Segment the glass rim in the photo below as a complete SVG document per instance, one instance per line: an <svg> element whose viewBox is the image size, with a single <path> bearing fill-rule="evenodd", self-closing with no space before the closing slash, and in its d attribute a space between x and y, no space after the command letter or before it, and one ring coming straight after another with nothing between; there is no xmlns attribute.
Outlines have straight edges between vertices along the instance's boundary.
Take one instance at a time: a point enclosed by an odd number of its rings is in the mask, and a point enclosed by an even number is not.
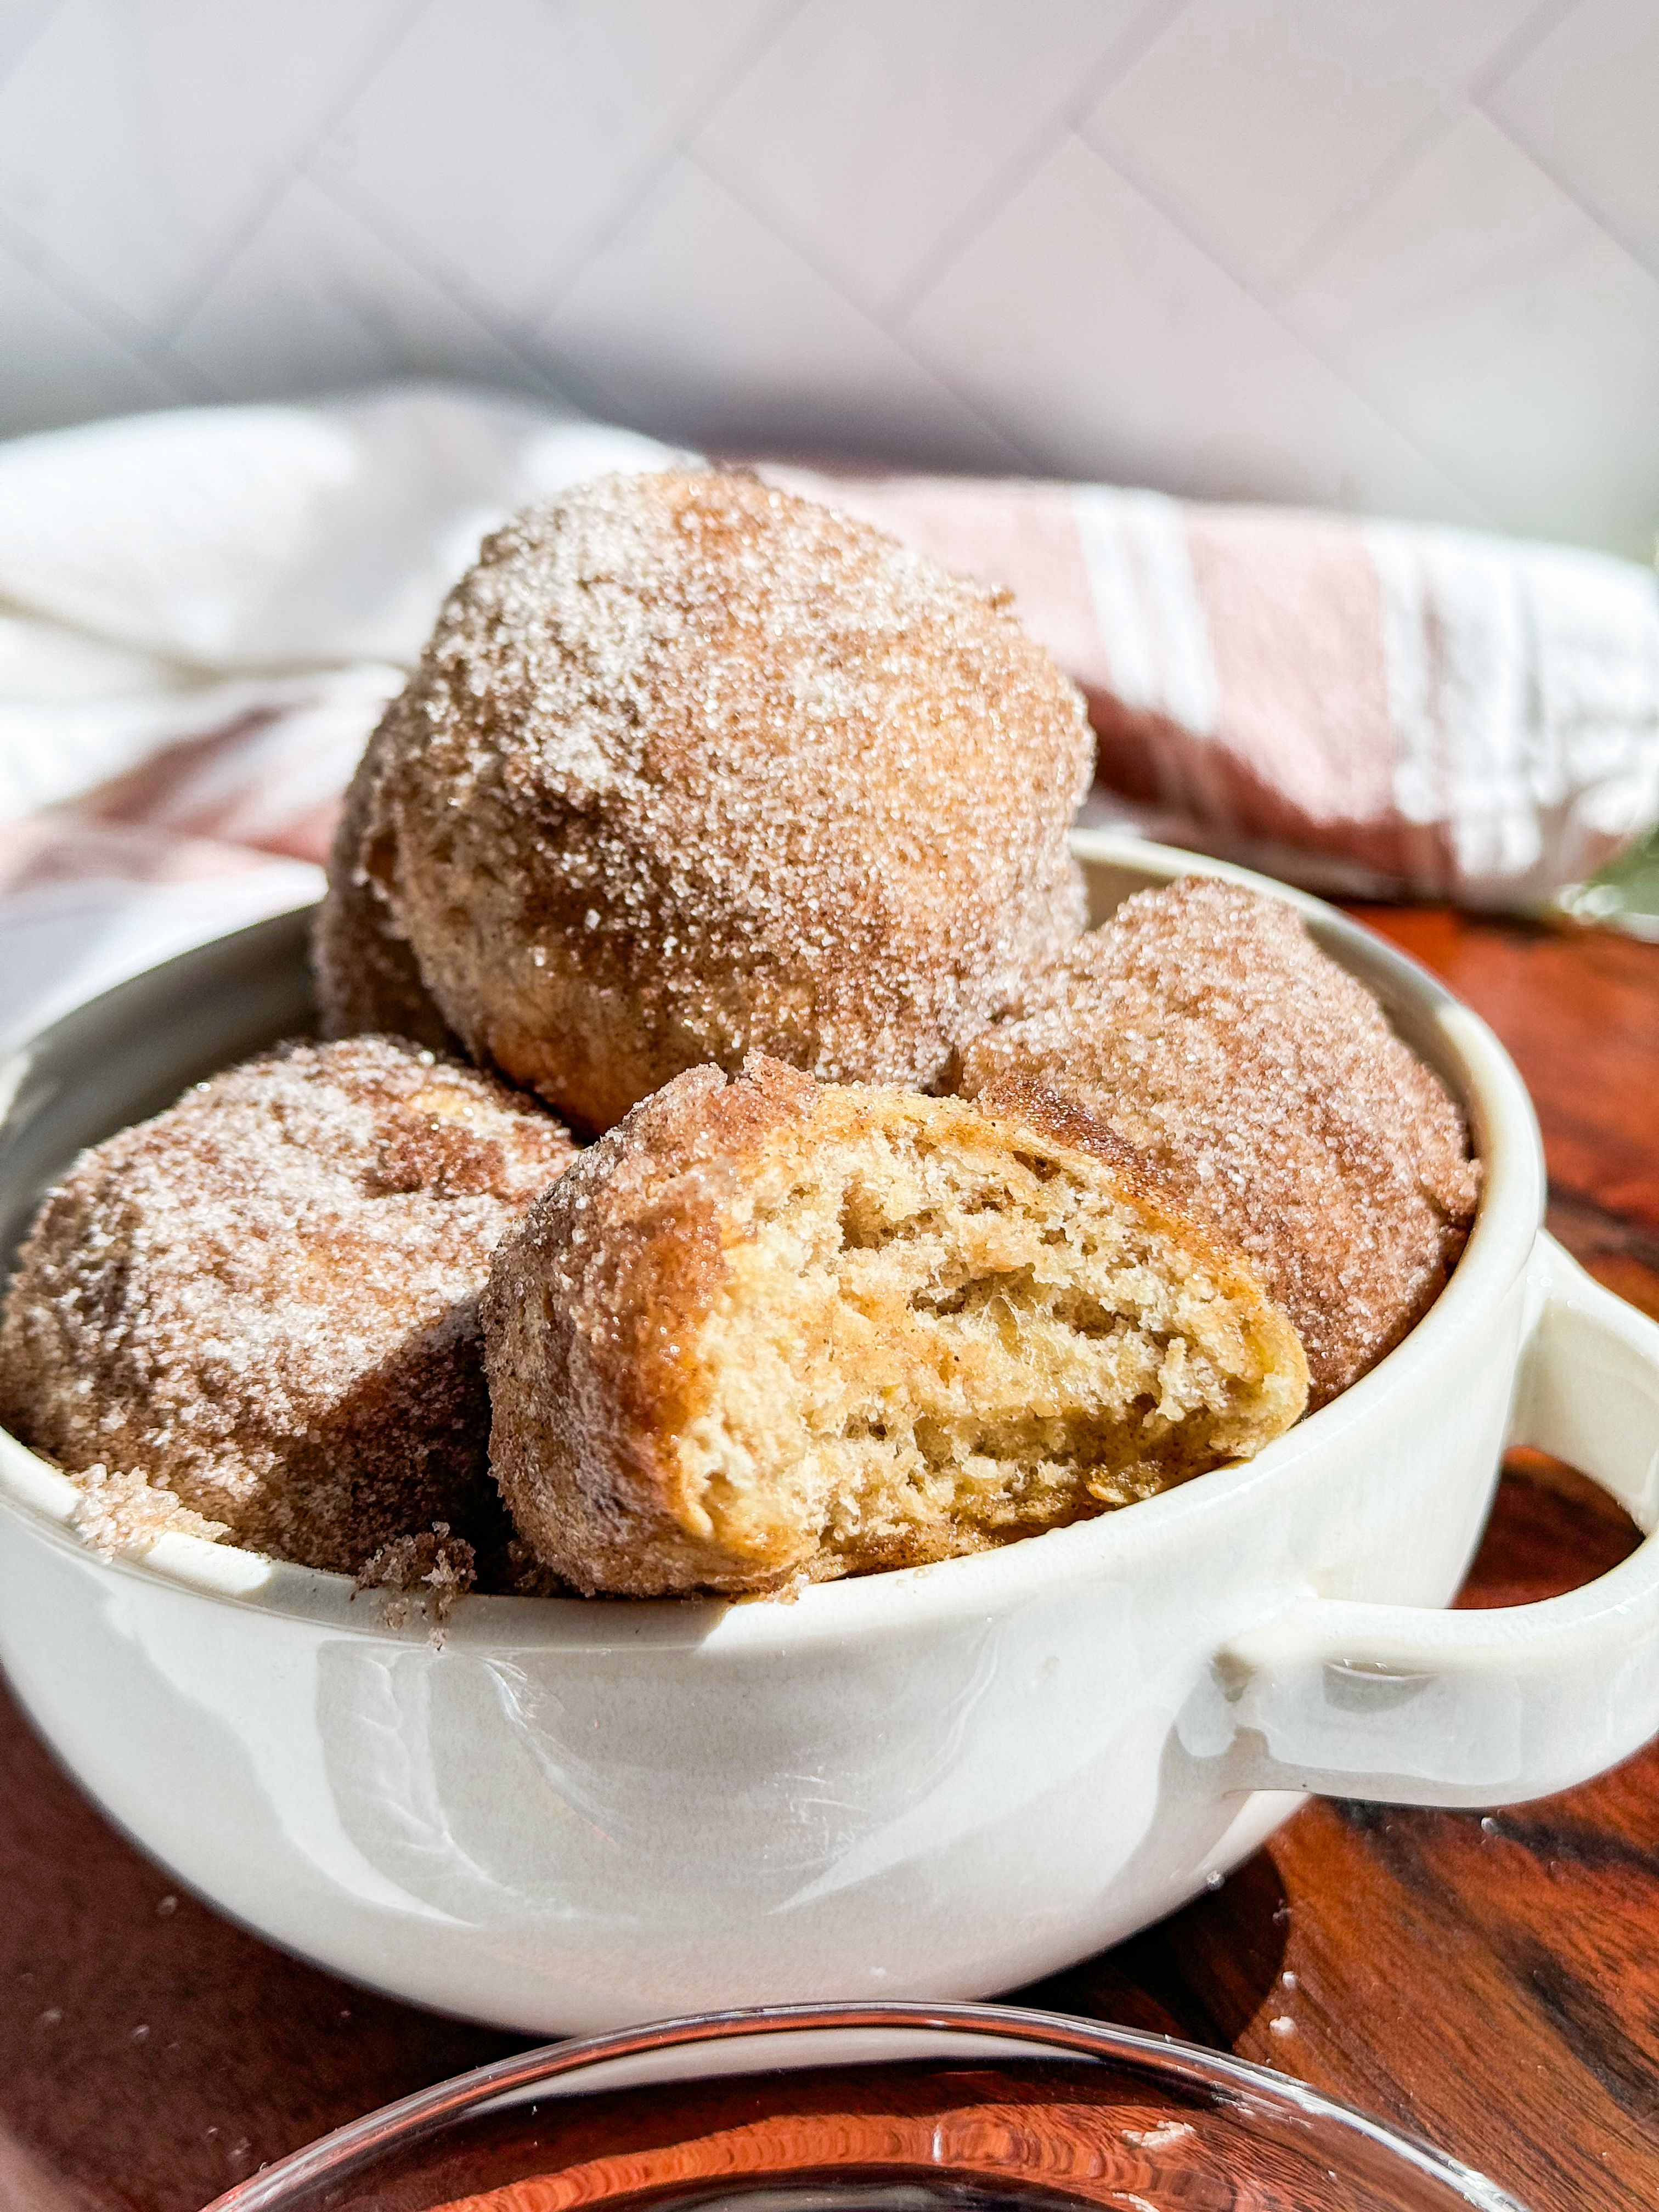
<svg viewBox="0 0 1659 2212"><path fill-rule="evenodd" d="M1202 2090L1263 2100L1288 2115L1326 2124L1390 2155L1407 2169L1453 2190L1475 2212L1526 2212L1526 2208L1484 2175L1420 2138L1359 2112L1296 2079L1249 2060L1153 2032L1036 2008L989 2004L894 2001L868 2004L828 2001L690 2014L540 2046L453 2076L347 2123L230 2187L205 2208L205 2212L279 2212L290 2190L327 2179L366 2154L404 2146L506 2095L577 2073L607 2060L663 2050L808 2030L933 2031L984 2035L990 2042L1042 2043L1079 2057L1113 2061Z"/></svg>

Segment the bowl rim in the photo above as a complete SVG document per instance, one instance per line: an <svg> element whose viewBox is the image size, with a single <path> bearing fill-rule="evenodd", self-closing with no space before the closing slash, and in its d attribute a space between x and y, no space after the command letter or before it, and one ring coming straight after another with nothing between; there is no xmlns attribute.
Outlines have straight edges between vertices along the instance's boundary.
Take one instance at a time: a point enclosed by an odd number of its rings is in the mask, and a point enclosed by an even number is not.
<svg viewBox="0 0 1659 2212"><path fill-rule="evenodd" d="M1322 942L1393 1006L1407 1009L1469 1115L1484 1174L1476 1222L1450 1280L1418 1325L1363 1378L1255 1455L1115 1512L989 1550L915 1567L814 1584L787 1601L708 1598L528 1597L469 1594L441 1628L442 1641L458 1650L641 1646L696 1650L717 1638L722 1650L832 1644L914 1629L917 1623L1000 1611L1065 1584L1132 1572L1149 1553L1180 1545L1196 1516L1214 1522L1251 1510L1258 1492L1324 1453L1360 1423L1381 1425L1459 1337L1469 1338L1524 1271L1541 1224L1544 1189L1541 1141L1529 1097L1514 1064L1488 1026L1414 959L1321 899L1239 866L1108 830L1079 830L1070 842L1077 859L1163 884L1185 874L1214 875L1294 905ZM389 1644L424 1644L434 1632L419 1603L391 1618L384 1591L361 1591L352 1577L178 1533L164 1534L144 1552L100 1554L72 1529L81 1492L69 1477L0 1429L0 1509L23 1516L36 1534L96 1571ZM127 986L118 985L13 1042L14 1056ZM227 947L235 933L196 949L198 953ZM7 1096L9 1062L0 1066L0 1098ZM191 959L188 951L149 975Z"/></svg>
<svg viewBox="0 0 1659 2212"><path fill-rule="evenodd" d="M477 2068L386 2105L314 2141L229 2188L205 2212L281 2212L291 2190L329 2179L347 2180L351 2164L393 2148L413 2145L445 2125L500 2099L611 2061L660 2051L725 2045L734 2039L840 2030L963 2033L1009 2043L1027 2057L1033 2041L1068 2055L1109 2062L1222 2095L1237 2106L1261 2100L1283 2116L1325 2124L1383 2151L1401 2167L1448 2186L1477 2212L1525 2212L1525 2208L1484 2175L1422 2139L1372 2118L1297 2080L1250 2061L1145 2030L1030 2008L977 2003L933 2003L913 2000L869 2004L826 2002L702 2013L542 2046ZM667 2077L684 2082L708 2077L691 2068ZM903 2063L891 2057L866 2063Z"/></svg>

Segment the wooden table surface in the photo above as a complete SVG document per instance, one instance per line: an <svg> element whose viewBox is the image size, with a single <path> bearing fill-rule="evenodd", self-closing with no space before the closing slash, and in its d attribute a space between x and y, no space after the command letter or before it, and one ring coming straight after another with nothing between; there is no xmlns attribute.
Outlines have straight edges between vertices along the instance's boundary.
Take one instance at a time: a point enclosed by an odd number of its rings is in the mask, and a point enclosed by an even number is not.
<svg viewBox="0 0 1659 2212"><path fill-rule="evenodd" d="M1606 1778L1555 1799L1487 1816L1315 1801L1222 1887L1158 1928L1018 1997L1228 2047L1415 2130L1489 2173L1538 2212L1659 2205L1659 1746ZM182 1894L90 1808L0 1698L0 2212L191 2212L234 2179L366 2110L521 2045L374 1997L285 1958ZM1553 1178L1552 1226L1601 1280L1659 1315L1659 949L1601 934L1561 934L1426 909L1361 908L1362 916L1425 961L1487 1018L1516 1056L1538 1103ZM1574 1586L1623 1557L1635 1540L1629 1522L1567 1471L1537 1460L1512 1466L1464 1602L1508 1604Z"/></svg>

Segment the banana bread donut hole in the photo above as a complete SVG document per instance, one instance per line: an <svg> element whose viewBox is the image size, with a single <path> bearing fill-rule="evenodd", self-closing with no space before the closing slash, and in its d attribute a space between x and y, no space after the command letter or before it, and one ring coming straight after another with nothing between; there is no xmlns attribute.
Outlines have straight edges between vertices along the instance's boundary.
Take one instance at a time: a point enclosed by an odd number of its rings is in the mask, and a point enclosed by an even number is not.
<svg viewBox="0 0 1659 2212"><path fill-rule="evenodd" d="M1042 1082L1071 1094L1162 1170L1188 1211L1248 1255L1295 1325L1307 1354L1316 1407L1349 1386L1401 1340L1438 1293L1465 1243L1480 1185L1462 1115L1437 1079L1397 1036L1365 988L1317 949L1290 902L1212 878L1193 878L1137 895L1026 987L1015 1013L984 1030L961 1055L959 1089L970 1097L1009 1076Z"/></svg>
<svg viewBox="0 0 1659 2212"><path fill-rule="evenodd" d="M1019 977L1075 938L1085 917L1066 830L1089 779L1093 745L1080 697L994 593L957 579L862 524L741 476L673 474L607 477L525 514L493 537L447 605L418 672L387 713L351 797L355 849L337 854L332 899L371 886L390 938L410 947L424 990L467 1049L585 1128L602 1131L675 1073L708 1061L733 1070L756 1048L823 1078L936 1084L957 1046L1007 1001Z"/></svg>
<svg viewBox="0 0 1659 2212"><path fill-rule="evenodd" d="M1295 1420L1306 1398L1306 1367L1293 1331L1242 1260L1187 1220L1123 1144L1070 1103L1032 1086L1006 1085L973 1105L883 1086L829 1086L757 1055L736 1080L708 1067L683 1074L636 1109L534 1205L497 1254L484 1302L495 1472L520 1534L554 1572L586 1593L752 1592L973 1552L1097 1515L1257 1449Z"/></svg>
<svg viewBox="0 0 1659 2212"><path fill-rule="evenodd" d="M296 1045L195 1087L173 1109L85 1152L46 1201L21 1253L0 1324L0 1407L13 1432L74 1474L141 1476L245 1545L314 1566L355 1571L389 1540L445 1522L457 1539L494 1534L501 1516L485 1469L489 1417L477 1304L495 1243L574 1154L568 1135L554 1118L475 1071L388 1038L363 1037L319 1048Z"/></svg>

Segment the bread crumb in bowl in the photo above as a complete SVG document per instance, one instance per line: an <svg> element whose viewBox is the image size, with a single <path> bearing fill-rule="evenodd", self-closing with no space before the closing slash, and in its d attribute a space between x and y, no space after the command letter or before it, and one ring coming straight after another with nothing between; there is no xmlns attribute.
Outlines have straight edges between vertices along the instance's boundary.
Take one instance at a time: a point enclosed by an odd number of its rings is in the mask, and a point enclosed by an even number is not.
<svg viewBox="0 0 1659 2212"><path fill-rule="evenodd" d="M152 1483L141 1471L115 1471L96 1462L72 1477L80 1495L70 1518L75 1531L103 1558L110 1560L123 1553L143 1553L163 1534L178 1534L215 1542L228 1533L228 1524L205 1516L184 1505L166 1485Z"/></svg>
<svg viewBox="0 0 1659 2212"><path fill-rule="evenodd" d="M472 1542L453 1534L447 1522L434 1522L428 1530L393 1537L377 1549L358 1569L355 1583L358 1592L376 1590L386 1593L380 1612L384 1625L398 1629L406 1623L411 1602L419 1600L437 1635L477 1579L477 1552Z"/></svg>

